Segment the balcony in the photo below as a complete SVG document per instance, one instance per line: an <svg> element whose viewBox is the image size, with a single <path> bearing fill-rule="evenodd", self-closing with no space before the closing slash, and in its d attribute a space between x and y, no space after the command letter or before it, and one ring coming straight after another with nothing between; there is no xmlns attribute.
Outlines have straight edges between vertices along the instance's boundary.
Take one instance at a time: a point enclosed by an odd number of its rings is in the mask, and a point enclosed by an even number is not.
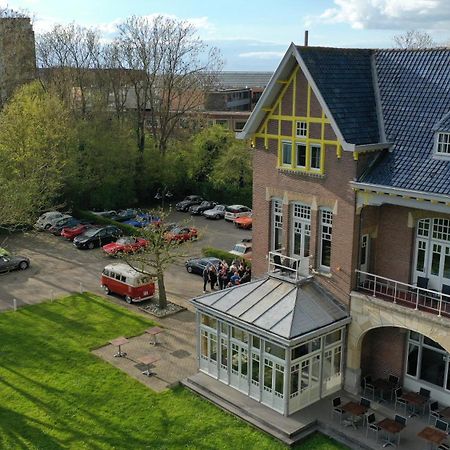
<svg viewBox="0 0 450 450"><path fill-rule="evenodd" d="M357 276L357 290L371 296L396 304L413 309L428 312L439 316L450 317L450 296L434 290L422 288L377 275L358 270L356 270Z"/></svg>
<svg viewBox="0 0 450 450"><path fill-rule="evenodd" d="M303 280L310 277L309 268L309 257L293 257L287 256L282 253L283 249L279 251L271 251L268 255L268 271L269 275L278 278L295 283L301 282Z"/></svg>

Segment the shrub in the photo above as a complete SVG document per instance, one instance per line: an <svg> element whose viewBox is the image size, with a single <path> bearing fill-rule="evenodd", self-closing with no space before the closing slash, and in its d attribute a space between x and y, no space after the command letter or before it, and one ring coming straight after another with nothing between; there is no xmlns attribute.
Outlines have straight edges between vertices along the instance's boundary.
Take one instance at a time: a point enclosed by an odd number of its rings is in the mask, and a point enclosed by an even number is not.
<svg viewBox="0 0 450 450"><path fill-rule="evenodd" d="M225 261L230 265L232 261L238 257L235 255L223 250L212 247L204 247L203 249L202 247L202 252L203 256L208 257L215 257ZM251 262L246 260L244 260L244 264L250 267L251 267Z"/></svg>

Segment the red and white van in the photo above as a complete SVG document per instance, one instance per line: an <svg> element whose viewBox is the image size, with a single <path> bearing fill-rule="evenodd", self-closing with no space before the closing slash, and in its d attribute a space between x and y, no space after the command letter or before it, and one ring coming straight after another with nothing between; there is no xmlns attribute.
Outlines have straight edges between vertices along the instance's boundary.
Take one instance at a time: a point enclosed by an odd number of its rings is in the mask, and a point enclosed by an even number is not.
<svg viewBox="0 0 450 450"><path fill-rule="evenodd" d="M124 296L127 303L131 303L134 301L141 301L146 300L152 297L155 291L155 285L150 276L139 272L135 270L128 265L123 263L117 263L108 265L103 269L101 279L101 286L107 294L114 293Z"/></svg>

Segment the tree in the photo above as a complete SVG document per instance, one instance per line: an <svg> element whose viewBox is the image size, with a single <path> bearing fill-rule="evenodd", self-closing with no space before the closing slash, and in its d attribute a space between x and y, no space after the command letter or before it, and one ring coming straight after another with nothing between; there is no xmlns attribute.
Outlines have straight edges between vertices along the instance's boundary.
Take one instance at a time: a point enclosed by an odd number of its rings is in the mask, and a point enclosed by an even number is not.
<svg viewBox="0 0 450 450"><path fill-rule="evenodd" d="M37 81L20 88L7 104L0 114L0 217L3 226L25 225L32 224L35 218L44 210L52 208L58 202L64 183L64 174L69 156L69 149L72 144L72 135L68 111L63 103L54 95L45 91Z"/></svg>
<svg viewBox="0 0 450 450"><path fill-rule="evenodd" d="M186 256L181 250L179 242L168 239L166 229L164 225L169 214L161 209L160 209L152 213L160 218L161 222L142 229L141 236L148 241L148 245L141 251L130 255L124 254L120 256L130 267L157 280L158 290L158 307L163 310L167 305L167 297L164 279L164 272L172 263Z"/></svg>
<svg viewBox="0 0 450 450"><path fill-rule="evenodd" d="M399 48L406 49L423 49L435 47L437 46L436 42L432 38L430 34L417 30L409 30L401 34L393 36L394 45Z"/></svg>
<svg viewBox="0 0 450 450"><path fill-rule="evenodd" d="M128 69L129 81L132 86L136 104L136 130L138 147L141 152L145 149L146 122L158 150L164 155L175 130L187 115L201 107L205 92L211 85L215 75L222 65L218 50L213 47L209 47L198 38L195 28L187 22L161 16L151 18L132 16L119 26L119 35L114 44L115 50L110 53L116 55L118 64L124 69Z"/></svg>

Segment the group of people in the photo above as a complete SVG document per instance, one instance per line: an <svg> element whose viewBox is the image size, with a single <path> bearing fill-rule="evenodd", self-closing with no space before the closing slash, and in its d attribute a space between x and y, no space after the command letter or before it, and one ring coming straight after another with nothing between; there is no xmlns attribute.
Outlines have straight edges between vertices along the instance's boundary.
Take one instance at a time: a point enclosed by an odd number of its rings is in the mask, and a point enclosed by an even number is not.
<svg viewBox="0 0 450 450"><path fill-rule="evenodd" d="M203 293L206 293L206 288L209 282L212 290L215 290L216 284L220 290L225 288L245 283L251 280L251 270L249 266L245 265L243 261L237 260L232 261L231 265L228 265L226 261L222 260L217 267L213 264L207 265L203 271Z"/></svg>

